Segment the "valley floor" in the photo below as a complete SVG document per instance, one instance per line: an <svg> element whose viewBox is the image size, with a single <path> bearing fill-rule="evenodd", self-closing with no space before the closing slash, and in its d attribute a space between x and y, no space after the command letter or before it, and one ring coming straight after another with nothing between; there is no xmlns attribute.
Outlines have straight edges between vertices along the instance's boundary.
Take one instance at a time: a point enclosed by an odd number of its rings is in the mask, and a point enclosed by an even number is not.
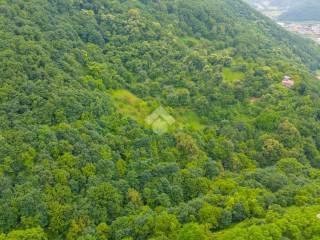
<svg viewBox="0 0 320 240"><path fill-rule="evenodd" d="M320 22L278 22L278 24L288 30L302 35L306 37L308 37L314 40L319 43L320 43Z"/></svg>

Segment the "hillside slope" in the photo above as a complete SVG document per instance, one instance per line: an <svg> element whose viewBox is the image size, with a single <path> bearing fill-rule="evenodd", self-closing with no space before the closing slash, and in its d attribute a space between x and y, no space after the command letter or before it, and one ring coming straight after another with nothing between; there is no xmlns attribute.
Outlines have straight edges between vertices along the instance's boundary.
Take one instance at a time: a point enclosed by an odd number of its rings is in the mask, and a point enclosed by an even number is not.
<svg viewBox="0 0 320 240"><path fill-rule="evenodd" d="M319 83L313 72L319 69L320 49L318 45L290 34L238 0L174 0L150 1L95 0L89 1L57 0L0 0L0 236L0 240L51 240L132 239L181 240L234 239L239 231L239 239L246 239L245 226L253 222L251 231L259 232L259 239L312 239L319 234L319 223L314 215L319 208L320 178L320 112ZM147 123L151 113L156 109L167 112L175 119L166 131L159 134ZM291 89L280 83L286 74L296 82ZM311 226L302 215L305 208L314 221ZM292 215L298 220L286 225L286 219ZM276 224L276 233L270 233Z"/></svg>

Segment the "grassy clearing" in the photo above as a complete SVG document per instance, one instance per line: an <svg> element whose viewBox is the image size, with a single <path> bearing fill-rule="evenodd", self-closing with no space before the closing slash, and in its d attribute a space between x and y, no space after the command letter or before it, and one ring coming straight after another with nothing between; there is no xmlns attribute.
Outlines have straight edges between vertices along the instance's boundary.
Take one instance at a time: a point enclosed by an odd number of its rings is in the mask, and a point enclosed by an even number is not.
<svg viewBox="0 0 320 240"><path fill-rule="evenodd" d="M147 103L127 90L122 89L120 90L115 90L111 92L112 99L114 100L116 107L120 113L132 118L139 122L142 122L150 112L151 111L148 106Z"/></svg>
<svg viewBox="0 0 320 240"><path fill-rule="evenodd" d="M155 109L152 108L143 100L127 90L122 89L120 90L115 90L111 92L111 96L113 100L118 111L122 114L135 120L141 124L146 124L145 121L146 119ZM183 108L178 108L180 109L175 109L170 112L170 115L176 120L174 124L168 128L171 132L175 130L173 129L186 128L192 129L198 131L202 130L205 126L201 121L197 114L193 112Z"/></svg>
<svg viewBox="0 0 320 240"><path fill-rule="evenodd" d="M223 71L223 76L224 80L229 81L242 80L245 76L245 74L241 72L235 71L233 71L229 68L224 68Z"/></svg>
<svg viewBox="0 0 320 240"><path fill-rule="evenodd" d="M193 130L202 130L205 126L200 119L197 114L191 111L189 111L185 109L180 109L176 111L176 117L177 123L180 127L189 128Z"/></svg>

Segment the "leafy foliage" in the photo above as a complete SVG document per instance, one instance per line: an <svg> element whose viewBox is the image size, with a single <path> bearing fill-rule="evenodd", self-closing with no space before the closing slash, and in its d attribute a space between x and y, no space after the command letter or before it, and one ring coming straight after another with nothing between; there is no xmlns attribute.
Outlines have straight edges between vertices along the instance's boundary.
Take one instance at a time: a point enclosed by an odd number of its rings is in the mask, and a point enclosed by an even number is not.
<svg viewBox="0 0 320 240"><path fill-rule="evenodd" d="M319 234L319 223L316 214L319 209L320 178L319 83L312 72L319 68L320 54L319 46L290 34L257 13L238 0L180 0L142 1L98 0L87 1L59 0L1 0L0 5L0 206L0 239L35 240L148 239L179 239L183 240L204 239L249 239L247 229L253 239L315 239ZM145 117L161 104L177 121L164 135L157 135L144 121ZM295 86L289 89L280 84L284 75L290 75L295 81Z"/></svg>

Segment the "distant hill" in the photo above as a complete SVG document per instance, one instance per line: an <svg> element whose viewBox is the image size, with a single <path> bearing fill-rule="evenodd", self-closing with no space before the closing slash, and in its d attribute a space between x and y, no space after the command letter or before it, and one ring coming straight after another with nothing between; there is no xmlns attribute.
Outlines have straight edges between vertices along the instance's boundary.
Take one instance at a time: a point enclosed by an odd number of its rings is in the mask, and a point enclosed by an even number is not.
<svg viewBox="0 0 320 240"><path fill-rule="evenodd" d="M288 9L293 7L297 5L298 4L296 0L259 0L246 0L244 1L255 7L264 8L269 8L276 7L280 9L280 10L284 9Z"/></svg>
<svg viewBox="0 0 320 240"><path fill-rule="evenodd" d="M291 8L297 5L298 3L298 1L294 0L272 0L270 1L272 6L276 6L282 8Z"/></svg>
<svg viewBox="0 0 320 240"><path fill-rule="evenodd" d="M316 0L307 0L294 6L280 16L279 19L283 20L292 21L320 21L320 1Z"/></svg>
<svg viewBox="0 0 320 240"><path fill-rule="evenodd" d="M244 0L249 4L257 9L261 11L269 11L275 8L284 13L278 17L279 20L286 21L320 21L320 0L304 0L300 1L292 0Z"/></svg>

